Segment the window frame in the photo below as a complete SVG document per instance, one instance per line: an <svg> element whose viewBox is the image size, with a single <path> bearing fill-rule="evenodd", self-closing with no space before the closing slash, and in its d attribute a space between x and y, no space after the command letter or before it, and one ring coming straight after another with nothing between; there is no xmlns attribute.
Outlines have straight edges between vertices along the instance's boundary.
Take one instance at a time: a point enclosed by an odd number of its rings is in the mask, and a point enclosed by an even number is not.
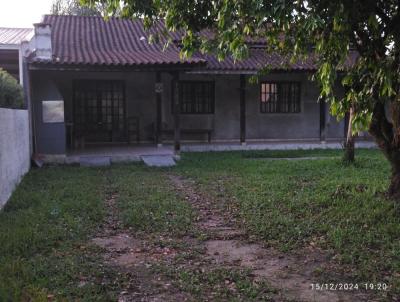
<svg viewBox="0 0 400 302"><path fill-rule="evenodd" d="M215 114L215 81L195 80L178 80L178 94L180 110L179 114L190 115L210 115ZM203 84L211 85L209 90L211 94L210 97L210 105L209 103L210 111L194 112L193 110L189 112L187 111L183 111L183 101L182 103L183 96L182 83L183 85L187 84L191 85L192 97L192 103L191 101L192 107L197 103L193 102L194 98L193 90L195 90L196 84L200 84L205 85ZM176 82L172 81L171 98L171 112L174 113L175 109L174 102Z"/></svg>
<svg viewBox="0 0 400 302"><path fill-rule="evenodd" d="M262 114L298 114L302 112L302 91L301 86L302 86L300 81L262 81L260 83L259 94L260 92L259 99L259 112ZM297 92L298 90L298 96L297 94L296 99L294 102L290 102L290 104L296 104L297 101L296 109L298 110L294 111L288 111L286 112L281 110L282 98L282 96L280 96L282 93L281 85L297 85L298 87ZM277 94L277 100L276 102L277 106L277 110L273 111L269 111L262 109L268 107L264 106L263 105L262 99L263 97L263 93L262 89L264 84L276 85L277 89L276 96ZM290 106L293 107L293 105Z"/></svg>

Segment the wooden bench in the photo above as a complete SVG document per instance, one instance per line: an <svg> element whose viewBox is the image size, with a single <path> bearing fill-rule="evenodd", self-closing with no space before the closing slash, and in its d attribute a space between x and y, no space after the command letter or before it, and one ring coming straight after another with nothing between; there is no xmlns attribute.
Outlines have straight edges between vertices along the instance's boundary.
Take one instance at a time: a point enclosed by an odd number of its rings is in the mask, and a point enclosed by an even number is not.
<svg viewBox="0 0 400 302"><path fill-rule="evenodd" d="M202 134L207 135L208 144L209 143L210 143L213 130L214 129L208 128L181 128L180 131L181 134L197 134L201 135ZM174 133L174 129L167 128L167 125L163 123L161 131L161 135L165 135L163 134L169 135L173 135ZM156 136L156 131L155 126L154 124L154 128L155 138Z"/></svg>

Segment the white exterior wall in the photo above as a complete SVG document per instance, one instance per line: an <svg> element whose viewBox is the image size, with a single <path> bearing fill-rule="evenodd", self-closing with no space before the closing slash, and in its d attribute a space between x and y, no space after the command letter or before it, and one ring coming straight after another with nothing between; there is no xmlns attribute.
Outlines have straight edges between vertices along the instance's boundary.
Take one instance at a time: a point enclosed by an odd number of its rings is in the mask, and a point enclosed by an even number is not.
<svg viewBox="0 0 400 302"><path fill-rule="evenodd" d="M11 195L16 186L20 181L25 173L27 173L30 168L30 153L29 130L29 125L28 110L20 110L0 108L0 208L3 207Z"/></svg>

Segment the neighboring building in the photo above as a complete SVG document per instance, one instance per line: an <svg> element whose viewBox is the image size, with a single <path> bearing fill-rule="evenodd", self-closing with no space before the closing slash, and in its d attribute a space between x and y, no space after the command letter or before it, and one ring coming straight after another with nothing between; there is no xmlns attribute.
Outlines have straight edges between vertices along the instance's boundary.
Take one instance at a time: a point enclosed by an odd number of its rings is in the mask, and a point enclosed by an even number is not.
<svg viewBox="0 0 400 302"><path fill-rule="evenodd" d="M179 38L176 34L174 43L164 52L162 44L149 44L141 22L114 18L106 21L98 17L58 16L46 15L41 23L35 25L35 34L29 46L31 51L28 57L31 83L30 99L34 123L35 152L39 154L66 154L70 151L90 144L119 143L127 142L160 144L166 141L174 143L177 150L182 142L231 142L311 141L316 142L343 139L345 131L344 122L338 122L330 116L324 103L318 103L319 89L308 78L315 69L312 60L290 64L277 54L265 54L263 42L252 42L249 59L235 63L230 57L221 62L211 55L198 55L182 61L179 56ZM267 64L272 72L261 77L258 84L249 84L248 79ZM336 93L342 93L339 85Z"/></svg>
<svg viewBox="0 0 400 302"><path fill-rule="evenodd" d="M23 79L22 74L23 70L22 53L20 48L21 42L27 40L31 38L33 32L33 28L8 28L0 27L0 68L5 70L15 77L22 85Z"/></svg>

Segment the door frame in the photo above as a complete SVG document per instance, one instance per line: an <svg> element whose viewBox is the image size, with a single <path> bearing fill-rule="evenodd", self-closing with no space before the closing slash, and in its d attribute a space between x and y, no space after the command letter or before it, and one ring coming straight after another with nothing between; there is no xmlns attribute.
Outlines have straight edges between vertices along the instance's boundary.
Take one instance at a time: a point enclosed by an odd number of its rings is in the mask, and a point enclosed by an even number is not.
<svg viewBox="0 0 400 302"><path fill-rule="evenodd" d="M99 98L99 93L97 87L102 85L98 83L105 82L109 83L112 82L116 82L120 83L122 92L122 98L123 120L123 129L121 131L123 139L117 143L122 143L127 142L127 112L126 89L126 83L124 80L116 79L74 79L72 87L72 118L73 132L74 132L72 136L74 141L78 139L76 131L76 115L77 117L76 102L77 102L76 97L77 86L82 86L82 82L93 83L96 94L97 103L102 101ZM103 144L107 144L116 143L113 139L112 133L114 130L114 117L113 113L114 109L114 100L112 96L111 113L112 118L111 123L112 127L110 140L105 141L101 141L89 142L94 144L98 143ZM85 103L85 116L87 116L87 103ZM102 114L102 105L97 110ZM71 142L71 147L74 148L74 142Z"/></svg>

